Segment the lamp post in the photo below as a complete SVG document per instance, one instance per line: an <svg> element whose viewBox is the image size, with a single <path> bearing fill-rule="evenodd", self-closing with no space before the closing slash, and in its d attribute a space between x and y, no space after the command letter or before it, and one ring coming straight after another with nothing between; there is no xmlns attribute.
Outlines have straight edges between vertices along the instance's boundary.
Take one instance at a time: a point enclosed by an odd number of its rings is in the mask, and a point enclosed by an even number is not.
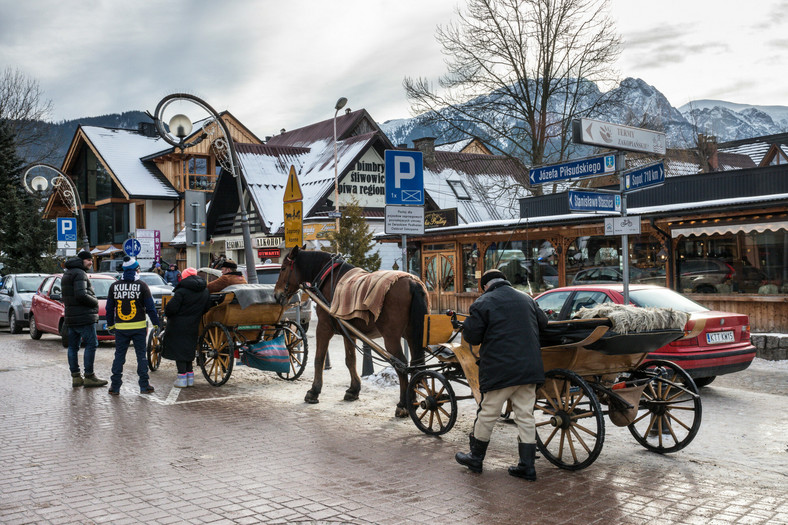
<svg viewBox="0 0 788 525"><path fill-rule="evenodd" d="M78 191L72 180L64 173L56 167L42 163L36 163L25 168L22 178L22 182L26 191L33 195L39 195L48 194L48 190L57 191L71 212L78 217L81 224L83 249L89 252L90 248L82 206ZM53 173L31 176L33 171L39 168Z"/></svg>
<svg viewBox="0 0 788 525"><path fill-rule="evenodd" d="M221 119L216 111L202 99L190 94L176 93L164 97L158 104L153 117L158 134L167 142L183 151L187 148L196 145L213 133L209 128L210 122L204 124L202 134L192 142L186 143L185 138L192 132L192 121L186 115L176 114L169 120L169 133L164 127L162 117L166 109L174 102L187 101L196 105L209 114L223 135L212 140L211 145L221 165L229 171L235 179L240 208L242 232L244 243L245 262L247 269L247 281L252 284L258 283L255 267L255 260L252 246L248 212L245 204L238 160L234 142L225 122Z"/></svg>
<svg viewBox="0 0 788 525"><path fill-rule="evenodd" d="M337 101L335 107L335 113L333 121L334 141L334 160L335 182L335 193L334 197L335 211L335 232L336 250L339 254L339 240L337 236L339 232L340 224L340 217L338 199L338 183L337 134L336 122L338 111L344 107L347 102L347 98L341 96Z"/></svg>

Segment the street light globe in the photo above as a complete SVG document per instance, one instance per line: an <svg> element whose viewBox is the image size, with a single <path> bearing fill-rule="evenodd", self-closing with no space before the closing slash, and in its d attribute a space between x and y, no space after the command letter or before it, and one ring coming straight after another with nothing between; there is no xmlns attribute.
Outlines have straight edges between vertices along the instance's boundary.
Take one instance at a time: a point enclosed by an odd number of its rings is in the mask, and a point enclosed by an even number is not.
<svg viewBox="0 0 788 525"><path fill-rule="evenodd" d="M193 128L191 120L185 114L177 114L170 119L169 126L170 133L181 139L182 139L189 135Z"/></svg>
<svg viewBox="0 0 788 525"><path fill-rule="evenodd" d="M340 98L339 98L335 106L335 110L337 110L337 111L341 109L345 106L347 102L347 98L343 97L342 97Z"/></svg>
<svg viewBox="0 0 788 525"><path fill-rule="evenodd" d="M40 175L38 175L31 180L30 184L32 188L36 191L40 191L42 192L46 190L49 186L49 182L47 178Z"/></svg>

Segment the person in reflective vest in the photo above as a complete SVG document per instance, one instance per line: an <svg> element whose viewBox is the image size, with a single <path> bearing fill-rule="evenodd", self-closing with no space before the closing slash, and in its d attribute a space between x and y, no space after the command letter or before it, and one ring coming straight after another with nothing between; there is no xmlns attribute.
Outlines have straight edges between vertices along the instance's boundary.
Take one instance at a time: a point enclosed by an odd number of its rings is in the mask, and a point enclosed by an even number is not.
<svg viewBox="0 0 788 525"><path fill-rule="evenodd" d="M140 392L144 394L152 393L154 389L149 382L146 348L147 323L146 314L154 325L159 325L159 319L151 293L146 283L139 279L139 264L134 258L124 257L122 268L123 272L122 279L110 284L106 306L106 317L108 328L115 336L115 352L109 390L109 395L119 395L126 356L129 344L133 343L137 360L137 370Z"/></svg>

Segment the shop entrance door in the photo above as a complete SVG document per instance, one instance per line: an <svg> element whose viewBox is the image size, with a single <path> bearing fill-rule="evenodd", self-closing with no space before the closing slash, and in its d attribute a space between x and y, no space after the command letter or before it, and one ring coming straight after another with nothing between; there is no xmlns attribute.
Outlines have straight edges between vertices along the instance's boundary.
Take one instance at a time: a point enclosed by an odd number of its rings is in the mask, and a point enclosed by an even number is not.
<svg viewBox="0 0 788 525"><path fill-rule="evenodd" d="M444 311L448 309L456 310L456 254L452 245L451 250L445 249L437 252L425 250L422 257L422 266L424 274L424 281L430 295L431 306L433 311Z"/></svg>

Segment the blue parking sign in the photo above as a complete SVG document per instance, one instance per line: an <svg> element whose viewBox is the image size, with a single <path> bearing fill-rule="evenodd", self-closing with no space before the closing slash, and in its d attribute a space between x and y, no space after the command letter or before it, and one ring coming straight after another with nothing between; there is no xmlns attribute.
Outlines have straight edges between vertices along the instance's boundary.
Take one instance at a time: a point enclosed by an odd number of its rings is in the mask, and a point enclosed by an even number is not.
<svg viewBox="0 0 788 525"><path fill-rule="evenodd" d="M57 241L61 242L72 241L77 241L77 225L76 218L57 218Z"/></svg>
<svg viewBox="0 0 788 525"><path fill-rule="evenodd" d="M385 184L386 188L385 205L424 205L423 153L419 151L385 150Z"/></svg>

